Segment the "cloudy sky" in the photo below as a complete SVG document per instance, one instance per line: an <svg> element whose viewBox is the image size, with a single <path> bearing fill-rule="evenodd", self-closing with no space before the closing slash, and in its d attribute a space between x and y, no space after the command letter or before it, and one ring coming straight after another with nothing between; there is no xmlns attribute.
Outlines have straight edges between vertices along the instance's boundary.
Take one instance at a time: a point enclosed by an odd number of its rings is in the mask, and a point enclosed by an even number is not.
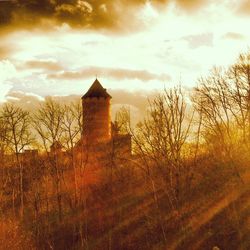
<svg viewBox="0 0 250 250"><path fill-rule="evenodd" d="M181 83L185 86L190 87L195 86L198 77L205 76L214 65L221 66L226 66L234 62L240 52L248 51L250 42L250 1L245 0L97 0L0 0L0 102L7 100L21 100L29 104L37 102L47 96L61 96L82 95L94 80L96 75L113 96L116 103L142 105L139 99L148 97L158 90Z"/></svg>

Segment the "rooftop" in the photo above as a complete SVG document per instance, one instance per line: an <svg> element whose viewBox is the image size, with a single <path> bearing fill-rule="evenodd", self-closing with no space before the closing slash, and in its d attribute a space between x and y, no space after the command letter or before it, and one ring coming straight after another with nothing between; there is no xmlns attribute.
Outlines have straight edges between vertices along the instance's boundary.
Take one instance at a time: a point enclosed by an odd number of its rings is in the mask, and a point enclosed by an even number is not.
<svg viewBox="0 0 250 250"><path fill-rule="evenodd" d="M82 96L82 99L89 98L95 98L93 97L99 98L103 97L104 98L110 98L112 97L108 94L106 89L104 88L103 87L100 82L99 82L97 78L89 89L85 94L85 95Z"/></svg>

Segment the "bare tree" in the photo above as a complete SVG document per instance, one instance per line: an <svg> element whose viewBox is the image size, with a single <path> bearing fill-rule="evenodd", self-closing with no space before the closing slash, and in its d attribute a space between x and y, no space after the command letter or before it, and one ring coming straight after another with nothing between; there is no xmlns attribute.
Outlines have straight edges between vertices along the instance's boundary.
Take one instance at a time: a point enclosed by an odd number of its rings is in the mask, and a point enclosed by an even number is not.
<svg viewBox="0 0 250 250"><path fill-rule="evenodd" d="M61 142L64 130L63 129L63 124L64 110L62 106L58 103L51 99L47 99L45 102L34 115L33 120L33 125L41 140L45 151L46 152L49 165L49 171L52 177L55 181L56 194L59 217L60 221L62 218L62 187L63 169L60 165L61 155Z"/></svg>
<svg viewBox="0 0 250 250"><path fill-rule="evenodd" d="M195 107L199 113L202 113L203 119L203 127L205 130L207 143L213 144L219 140L214 140L215 137L220 138L220 144L222 152L228 153L230 151L233 133L233 124L231 119L232 117L231 113L232 105L230 99L228 82L226 81L224 76L222 75L222 71L218 69L214 69L209 77L205 78L201 78L199 81L199 86L196 90L195 98L193 98L194 103Z"/></svg>
<svg viewBox="0 0 250 250"><path fill-rule="evenodd" d="M118 133L121 134L129 134L131 131L131 121L130 108L127 106L123 106L116 112L115 117L115 128L116 128Z"/></svg>
<svg viewBox="0 0 250 250"><path fill-rule="evenodd" d="M50 98L48 98L43 105L42 104L40 108L34 115L33 120L33 124L35 129L39 136L42 141L43 146L47 153L50 151L50 146L57 142L60 142L62 137L63 131L62 127L63 117L64 111L62 106L61 105Z"/></svg>
<svg viewBox="0 0 250 250"><path fill-rule="evenodd" d="M192 115L187 120L186 105L185 98L180 87L168 91L166 90L164 94L159 96L150 103L150 110L149 117L144 120L145 121L138 126L138 134L139 134L137 146L138 150L156 165L166 183L172 191L173 199L178 201L179 197L180 180L180 176L182 168L182 156L184 145L187 141L192 120Z"/></svg>
<svg viewBox="0 0 250 250"><path fill-rule="evenodd" d="M0 117L0 155L3 160L4 155L8 150L8 142L6 138L7 138L7 132L8 130L7 125L4 121L3 117Z"/></svg>
<svg viewBox="0 0 250 250"><path fill-rule="evenodd" d="M193 118L193 111L190 116L187 113L187 108L186 97L180 87L172 89L166 91L150 102L148 115L143 122L139 123L133 135L133 139L135 146L134 151L141 160L141 169L143 169L152 188L154 200L159 212L158 222L161 227L163 238L166 242L166 233L162 211L159 199L160 191L161 190L165 193L168 198L168 203L172 210L173 211L179 213L182 190L185 190L185 173L186 175L184 160L185 147L188 141L191 126Z"/></svg>
<svg viewBox="0 0 250 250"><path fill-rule="evenodd" d="M250 53L245 53L240 55L236 63L229 68L226 72L226 78L228 82L229 95L232 101L232 107L230 110L237 125L242 131L243 135L243 140L246 144L250 135Z"/></svg>
<svg viewBox="0 0 250 250"><path fill-rule="evenodd" d="M82 132L82 111L81 106L79 102L75 103L73 103L64 106L64 112L62 121L63 137L63 141L66 148L69 154L70 158L70 164L73 168L74 172L74 198L75 206L76 206L78 198L78 177L76 159L76 152L75 148L76 144L80 141Z"/></svg>
<svg viewBox="0 0 250 250"><path fill-rule="evenodd" d="M19 186L21 210L20 211L22 217L24 210L24 195L23 176L23 172L24 172L22 159L20 154L21 154L25 147L31 144L33 140L30 131L30 121L29 112L22 110L22 109L11 104L7 104L3 106L0 117L1 123L5 123L6 128L5 132L1 135L6 142L7 142L10 149L15 155L16 164L19 169Z"/></svg>
<svg viewBox="0 0 250 250"><path fill-rule="evenodd" d="M197 87L195 91L196 92L194 100L195 107L203 113L203 127L206 128L210 135L219 136L226 152L230 151L232 147L232 143L238 142L240 144L243 142L246 146L250 135L250 59L250 55L246 53L240 55L237 62L227 69L215 68L208 77L200 79Z"/></svg>
<svg viewBox="0 0 250 250"><path fill-rule="evenodd" d="M236 161L240 151L243 153L249 151L250 121L250 55L246 53L240 55L237 62L227 69L222 69L215 68L208 77L199 79L198 87L195 90L195 96L193 99L194 105L197 111L202 114L202 130L203 137L211 148L211 152L214 152L214 156L219 157L235 170L235 173L241 180Z"/></svg>

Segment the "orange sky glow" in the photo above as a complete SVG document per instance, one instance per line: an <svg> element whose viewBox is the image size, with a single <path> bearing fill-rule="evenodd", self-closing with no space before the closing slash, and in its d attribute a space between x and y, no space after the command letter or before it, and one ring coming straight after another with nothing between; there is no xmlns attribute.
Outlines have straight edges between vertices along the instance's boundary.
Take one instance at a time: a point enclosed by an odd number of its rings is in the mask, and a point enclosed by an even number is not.
<svg viewBox="0 0 250 250"><path fill-rule="evenodd" d="M236 0L192 0L188 1L178 0L147 0L127 1L123 0L111 1L55 0L29 1L25 3L17 1L0 1L0 103L9 100L21 100L27 102L43 100L45 96L59 96L82 95L97 76L105 87L114 95L121 97L123 104L127 104L129 99L136 102L136 94L148 96L154 92L180 83L184 86L190 88L195 86L199 77L207 75L213 66L227 66L235 61L239 53L247 50L250 42L250 1Z"/></svg>

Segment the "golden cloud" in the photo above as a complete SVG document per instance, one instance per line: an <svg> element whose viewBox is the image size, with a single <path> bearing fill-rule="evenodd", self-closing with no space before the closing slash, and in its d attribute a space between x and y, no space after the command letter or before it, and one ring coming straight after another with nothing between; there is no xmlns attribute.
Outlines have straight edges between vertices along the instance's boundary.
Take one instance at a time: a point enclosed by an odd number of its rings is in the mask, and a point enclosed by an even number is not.
<svg viewBox="0 0 250 250"><path fill-rule="evenodd" d="M14 48L10 47L12 46L5 45L4 46L0 46L0 60L7 59L10 54L14 51Z"/></svg>
<svg viewBox="0 0 250 250"><path fill-rule="evenodd" d="M50 71L58 71L63 69L63 67L57 62L51 61L47 60L49 61L29 61L24 64L21 68L22 69L40 69Z"/></svg>
<svg viewBox="0 0 250 250"><path fill-rule="evenodd" d="M226 39L239 40L243 40L245 38L244 35L243 35L239 33L231 32L229 32L225 34L224 33L223 38Z"/></svg>
<svg viewBox="0 0 250 250"><path fill-rule="evenodd" d="M196 10L196 9L201 7L207 4L208 2L208 0L176 0L176 4L182 8L182 9L189 10Z"/></svg>
<svg viewBox="0 0 250 250"><path fill-rule="evenodd" d="M49 74L47 78L54 79L62 79L66 80L77 79L87 79L92 77L96 75L104 77L109 77L117 80L126 79L138 79L142 81L159 80L164 81L168 81L172 78L169 75L165 74L157 74L144 70L136 70L117 68L110 68L94 67L90 67L82 70L76 71L65 71L53 74Z"/></svg>

